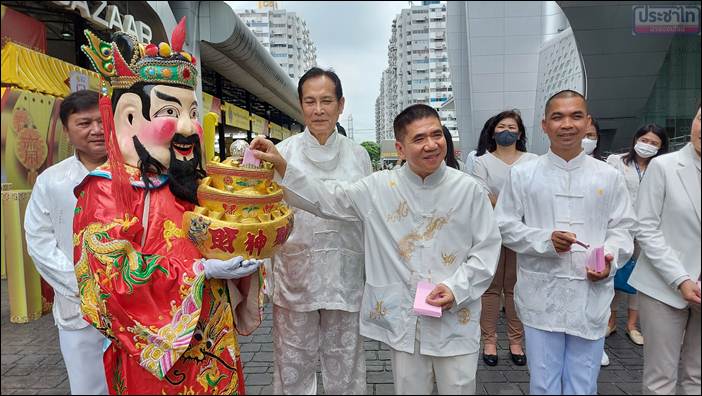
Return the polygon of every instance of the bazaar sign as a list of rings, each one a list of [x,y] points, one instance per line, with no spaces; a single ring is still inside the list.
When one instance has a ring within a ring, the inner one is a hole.
[[[107,5],[107,1],[90,2],[92,6],[89,6],[87,1],[53,1],[54,4],[58,5],[70,10],[77,10],[83,18],[91,22],[97,26],[112,30],[117,30],[131,34],[138,38],[139,41],[145,44],[149,44],[152,37],[152,31],[149,25],[141,21],[135,20],[134,16],[127,14],[121,14],[116,5]]]

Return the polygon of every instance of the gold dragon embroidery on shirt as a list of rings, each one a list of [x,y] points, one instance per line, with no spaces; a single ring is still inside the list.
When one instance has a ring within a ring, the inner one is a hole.
[[[424,232],[419,233],[418,229],[413,230],[398,241],[398,248],[399,254],[403,261],[409,261],[416,247],[416,243],[420,241],[428,241],[433,239],[435,235],[442,227],[448,223],[448,217],[439,217],[433,216],[428,222],[425,228]]]
[[[455,254],[447,254],[442,252],[441,255],[443,264],[448,267],[449,266],[450,266],[455,262],[456,256]]]
[[[377,301],[376,302],[375,309],[370,311],[369,314],[369,319],[371,320],[375,320],[379,319],[387,314],[387,308],[383,306],[383,300],[379,300]]]
[[[458,320],[460,324],[465,325],[467,325],[469,322],[471,314],[469,309],[464,307],[460,309],[457,313]]]
[[[387,223],[398,222],[409,214],[409,206],[406,200],[403,200],[399,205],[397,209],[391,213],[385,216]]]

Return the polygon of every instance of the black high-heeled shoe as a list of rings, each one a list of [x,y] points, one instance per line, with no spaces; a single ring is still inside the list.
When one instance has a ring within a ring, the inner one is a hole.
[[[515,365],[519,366],[523,366],[527,364],[527,359],[525,354],[515,354],[510,351],[510,355],[511,359]]]
[[[498,356],[496,355],[488,355],[484,353],[482,355],[483,360],[487,366],[496,366],[498,362]]]

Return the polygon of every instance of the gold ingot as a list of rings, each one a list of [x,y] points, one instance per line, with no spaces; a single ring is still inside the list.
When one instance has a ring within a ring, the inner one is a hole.
[[[210,211],[208,217],[212,218],[213,219],[221,219],[224,214],[223,212],[214,211]]]

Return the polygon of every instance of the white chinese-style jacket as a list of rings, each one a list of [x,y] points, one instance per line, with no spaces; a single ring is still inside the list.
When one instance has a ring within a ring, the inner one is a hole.
[[[423,180],[406,165],[396,170],[377,172],[355,183],[321,182],[307,176],[293,164],[288,167],[282,182],[289,203],[323,217],[363,222],[366,278],[360,315],[360,330],[362,335],[385,343],[395,350],[415,353],[415,334],[419,327],[420,353],[433,356],[453,356],[478,352],[480,342],[480,298],[493,279],[502,242],[486,193],[471,176],[442,164],[438,170]],[[418,280],[427,280],[435,284],[442,283],[451,289],[455,298],[454,306],[439,318],[417,316],[412,309]]]
[[[579,156],[567,162],[549,150],[547,154],[513,167],[499,197],[495,210],[504,245],[517,253],[518,274],[515,289],[515,305],[523,324],[540,330],[560,332],[592,340],[598,339],[604,336],[610,312],[610,304],[614,294],[613,277],[617,269],[623,266],[633,253],[633,242],[630,230],[637,225],[623,177],[616,169],[581,152]],[[604,246],[606,253],[614,257],[609,277],[597,282],[589,281],[586,276],[587,250],[573,243],[571,251],[560,254],[556,252],[551,240],[552,231],[567,231],[575,233],[578,240],[595,247]]]
[[[40,275],[54,290],[53,314],[56,325],[62,330],[77,330],[88,326],[87,322],[83,320],[79,305],[80,301],[73,260],[73,220],[77,199],[74,195],[73,190],[89,172],[76,156],[72,156],[43,171],[38,177],[32,192],[25,215],[24,226],[28,250]]]
[[[360,222],[349,222],[321,218],[302,210],[294,210],[294,224],[293,231],[286,243],[280,247],[273,259],[273,303],[290,310],[304,312],[323,309],[359,312],[363,290],[363,230]],[[337,180],[354,182],[370,174],[372,169],[368,152],[361,146],[334,131],[323,146],[307,129],[302,133],[291,137],[279,143],[277,149],[288,163],[296,167],[308,177],[320,180]]]

